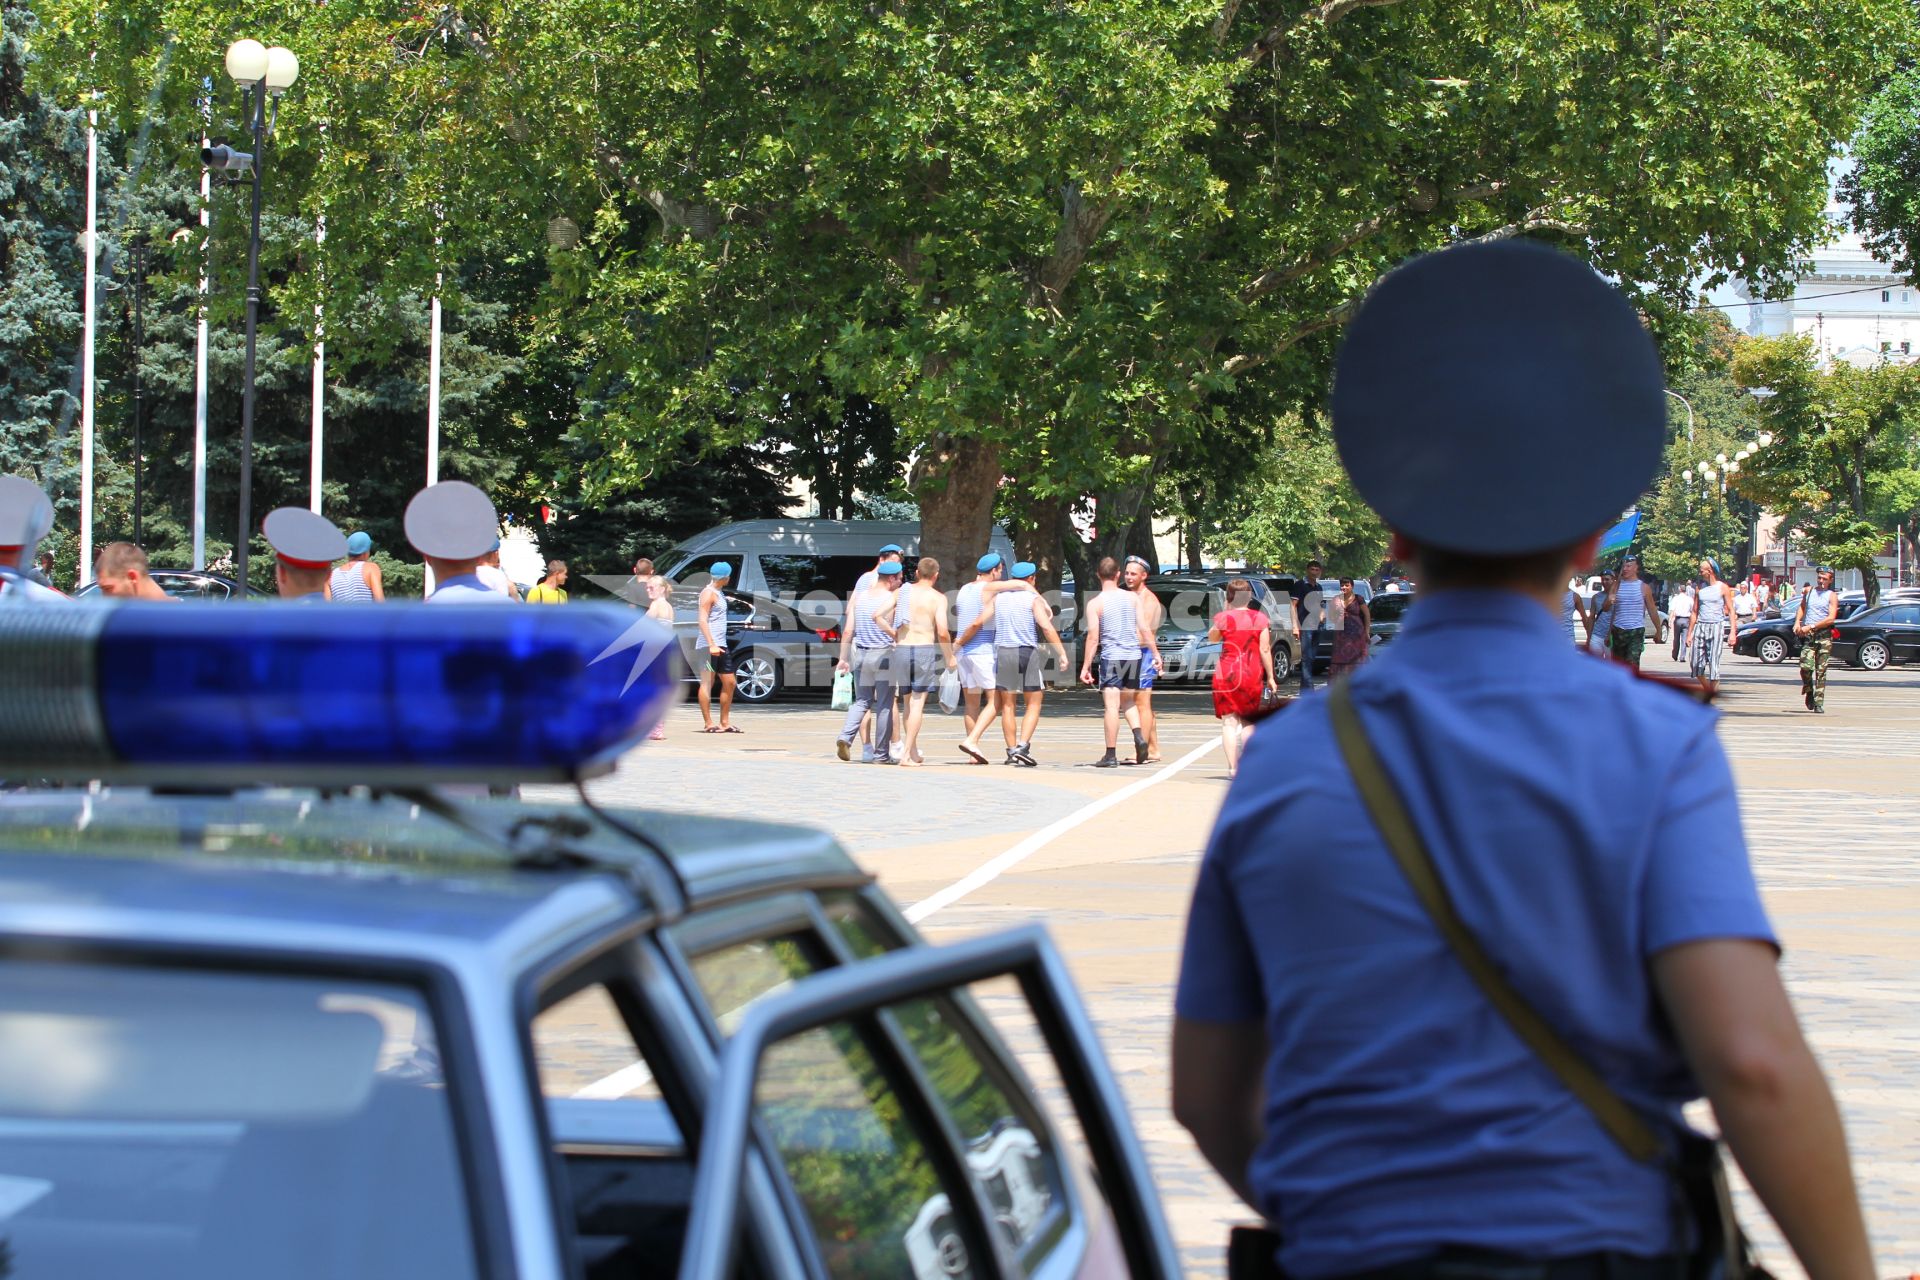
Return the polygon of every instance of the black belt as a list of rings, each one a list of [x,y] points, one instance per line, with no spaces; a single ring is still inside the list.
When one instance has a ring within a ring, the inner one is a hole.
[[[1482,1250],[1446,1250],[1428,1257],[1343,1275],[1336,1280],[1683,1280],[1689,1270],[1686,1257],[1679,1255],[1643,1257],[1613,1252],[1599,1252],[1556,1259],[1532,1260]]]

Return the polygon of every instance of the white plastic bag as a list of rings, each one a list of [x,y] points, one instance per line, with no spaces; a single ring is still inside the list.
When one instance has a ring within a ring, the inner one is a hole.
[[[852,707],[855,693],[854,678],[850,671],[842,671],[835,674],[831,688],[830,709],[834,711],[845,711]]]
[[[940,704],[944,712],[952,713],[958,708],[961,698],[961,684],[959,675],[957,670],[950,669],[943,672],[939,679],[939,696]]]

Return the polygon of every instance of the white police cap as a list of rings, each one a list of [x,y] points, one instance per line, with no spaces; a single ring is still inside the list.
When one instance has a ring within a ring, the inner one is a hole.
[[[404,527],[409,543],[423,555],[453,561],[476,560],[488,554],[497,541],[499,522],[495,508],[483,492],[469,483],[445,480],[423,490],[412,499],[405,512]]]
[[[32,547],[45,537],[52,527],[54,516],[52,504],[42,489],[35,483],[21,476],[0,476],[0,547]]]
[[[348,555],[346,538],[331,521],[307,509],[288,506],[276,509],[268,514],[263,522],[263,534],[279,558],[295,568],[322,569]]]

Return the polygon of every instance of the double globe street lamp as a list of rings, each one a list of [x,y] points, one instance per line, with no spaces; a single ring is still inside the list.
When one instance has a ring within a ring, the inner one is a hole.
[[[224,65],[229,76],[243,88],[246,111],[252,134],[252,153],[237,151],[221,141],[202,149],[203,164],[227,174],[229,184],[250,180],[251,199],[246,306],[238,533],[234,550],[235,574],[243,599],[246,591],[248,550],[251,533],[252,433],[255,407],[256,335],[260,300],[259,265],[264,148],[269,135],[268,100],[277,100],[299,77],[299,60],[291,51],[277,46],[270,48],[255,40],[243,38],[228,47]]]

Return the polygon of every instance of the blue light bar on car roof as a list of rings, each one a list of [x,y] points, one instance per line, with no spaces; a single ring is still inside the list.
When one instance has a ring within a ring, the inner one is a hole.
[[[157,603],[0,609],[0,778],[77,777],[221,784],[248,781],[402,786],[436,782],[560,780],[604,771],[663,718],[674,683],[677,644],[669,631],[615,606],[575,605],[560,609],[395,604],[386,606],[165,604]]]

